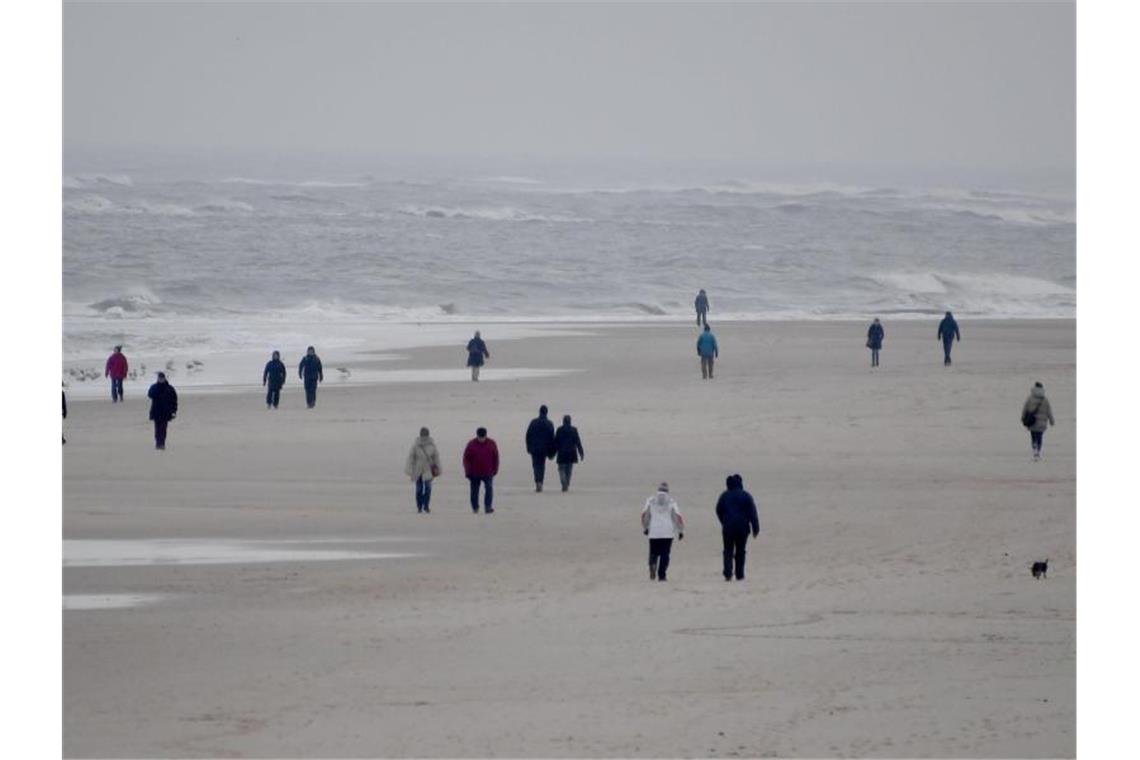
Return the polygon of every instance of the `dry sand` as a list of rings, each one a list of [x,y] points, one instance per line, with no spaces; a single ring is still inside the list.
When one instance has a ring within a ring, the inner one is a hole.
[[[953,368],[943,368],[934,322],[888,323],[881,368],[871,371],[861,323],[714,324],[722,350],[715,381],[701,381],[691,325],[595,327],[588,336],[496,342],[494,325],[481,325],[494,357],[488,369],[519,367],[579,370],[561,376],[497,381],[354,384],[330,378],[311,412],[291,376],[280,411],[266,412],[261,394],[184,395],[165,454],[153,450],[145,400],[73,402],[65,427],[64,518],[65,594],[75,599],[64,615],[64,747],[66,756],[1024,756],[1075,755],[1075,323],[964,321]],[[522,433],[540,403],[574,415],[587,453],[569,492],[534,491]],[[757,499],[764,533],[750,547],[746,582],[723,582],[714,505],[726,474],[736,470]],[[638,513],[660,480],[668,479],[690,526],[675,548],[669,583],[649,582]],[[464,445],[478,425],[487,426],[503,452],[494,516],[471,515],[459,459]],[[420,425],[429,425],[445,460],[429,515],[417,515],[402,462]],[[1058,422],[1045,436],[1044,461],[1034,464],[1018,412],[1033,380],[1044,382]],[[462,365],[463,348],[412,350],[382,369],[438,369]],[[131,553],[164,556],[164,563],[92,566],[78,557]],[[1049,579],[1035,582],[1028,565],[1048,557]],[[309,552],[358,552],[381,556],[320,559]],[[244,552],[268,552],[277,561],[237,563]],[[222,564],[180,563],[197,552]]]

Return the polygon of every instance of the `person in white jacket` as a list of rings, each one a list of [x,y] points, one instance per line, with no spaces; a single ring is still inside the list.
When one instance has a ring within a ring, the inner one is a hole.
[[[428,428],[422,427],[418,438],[413,443],[406,460],[405,472],[415,483],[415,496],[418,513],[430,513],[430,501],[433,478],[440,476],[440,459],[438,451],[430,435]]]
[[[647,500],[641,514],[642,531],[649,539],[649,574],[650,580],[666,581],[666,574],[670,559],[671,546],[675,533],[679,541],[683,539],[684,531],[684,521],[675,499],[670,496],[668,484],[664,482],[659,485],[656,495]]]

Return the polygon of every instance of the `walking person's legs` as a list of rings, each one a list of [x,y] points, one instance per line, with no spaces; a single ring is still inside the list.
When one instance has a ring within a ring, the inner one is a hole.
[[[733,575],[733,555],[735,544],[733,534],[726,530],[722,530],[723,554],[723,574],[726,581],[732,580]]]
[[[744,570],[746,555],[746,545],[749,534],[745,531],[734,536],[735,550],[735,576],[737,580],[744,580]]]
[[[1030,431],[1031,441],[1031,446],[1033,450],[1034,458],[1040,458],[1041,451],[1043,443],[1043,437],[1044,431]]]
[[[478,513],[479,507],[478,500],[481,478],[474,476],[468,476],[470,491],[470,501],[471,507],[474,513]]]
[[[700,358],[702,379],[708,379],[710,374],[710,368],[709,361],[708,357],[703,356]]]
[[[544,479],[546,456],[541,454],[532,454],[532,466],[534,477],[536,492],[541,492],[542,490]]]
[[[433,480],[425,480],[423,486],[423,510],[426,514],[430,512],[430,503],[432,491]]]
[[[944,340],[944,365],[951,365],[951,353],[953,342]]]
[[[304,384],[307,408],[313,408],[316,402],[317,384],[315,380],[311,382],[306,380]]]
[[[477,365],[471,365],[471,381],[479,381],[479,375],[480,367]]]
[[[658,539],[651,539],[649,541],[649,576],[650,580],[655,580],[657,572],[657,565],[659,557],[659,548]]]
[[[711,356],[707,358],[708,366],[708,378],[713,380],[714,365],[715,361],[715,357]]]
[[[872,349],[872,366],[874,367],[879,365],[879,349]]]
[[[112,396],[113,402],[123,401],[123,380],[120,378],[111,378]]]
[[[558,468],[562,492],[568,491],[571,479],[573,463],[559,463]]]
[[[161,450],[165,449],[165,445],[168,421],[155,419],[154,422],[156,448]]]
[[[673,540],[672,538],[657,539],[661,542],[657,570],[657,581],[666,581],[666,575],[670,560],[671,545]]]
[[[493,476],[486,476],[482,478],[484,486],[484,511],[487,515],[494,511],[492,506],[493,494]]]

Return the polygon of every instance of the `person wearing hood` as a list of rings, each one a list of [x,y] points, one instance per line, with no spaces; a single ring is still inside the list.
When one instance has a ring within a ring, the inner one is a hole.
[[[879,366],[879,352],[882,347],[885,332],[878,318],[874,318],[873,322],[868,330],[866,346],[871,350],[871,366],[875,367]]]
[[[147,396],[151,401],[149,417],[154,423],[156,449],[165,450],[168,423],[175,418],[178,410],[178,400],[176,391],[169,383],[164,372],[158,372],[156,382],[150,386]]]
[[[477,514],[479,508],[478,499],[480,484],[484,487],[484,510],[486,515],[495,512],[492,506],[493,494],[493,479],[499,468],[499,454],[496,442],[488,437],[486,428],[481,427],[476,430],[476,437],[467,444],[463,456],[463,463],[465,474],[470,483],[470,500],[472,511]]]
[[[467,366],[471,368],[471,377],[472,381],[478,381],[480,369],[485,362],[485,359],[490,359],[490,354],[486,344],[481,337],[480,332],[476,331],[473,338],[468,342],[467,347],[468,355]]]
[[[430,513],[430,503],[433,479],[441,474],[441,470],[439,453],[427,427],[421,427],[418,437],[413,443],[406,459],[405,472],[415,483],[415,499],[418,513]]]
[[[1042,383],[1036,382],[1024,404],[1021,416],[1022,424],[1029,430],[1034,461],[1040,460],[1044,433],[1048,427],[1055,424],[1050,403],[1046,397]]]
[[[273,351],[271,360],[265,366],[263,373],[263,387],[268,387],[266,399],[267,408],[278,409],[281,390],[286,381],[287,373],[286,367],[280,359],[280,351]]]
[[[569,489],[573,467],[580,459],[584,461],[584,451],[577,428],[571,425],[571,415],[564,415],[561,427],[556,431],[554,443],[556,451],[557,463],[561,485],[561,489],[564,493]]]
[[[709,310],[709,301],[705,290],[701,288],[696,298],[694,304],[697,317],[696,321],[698,326],[703,325],[707,326],[707,314]]]
[[[111,391],[113,403],[124,401],[123,390],[123,381],[128,375],[128,361],[123,353],[121,344],[113,347],[113,352],[108,358],[105,365],[105,377],[109,377],[111,381]]]
[[[944,351],[944,366],[949,366],[951,363],[951,350],[955,340],[960,341],[960,333],[958,325],[951,312],[947,311],[938,328],[938,339],[942,340]]]
[[[317,355],[313,346],[309,346],[299,365],[299,376],[303,381],[307,405],[310,409],[315,407],[316,402],[317,386],[319,382],[323,382],[323,369],[321,361]]]
[[[659,486],[656,494],[647,500],[641,513],[641,523],[644,535],[648,536],[649,544],[649,580],[666,581],[666,575],[670,560],[671,545],[675,534],[678,540],[682,540],[684,533],[684,520],[676,501],[669,493],[668,483],[662,482]]]
[[[702,379],[712,379],[714,361],[719,355],[719,351],[717,342],[708,325],[706,324],[702,333],[698,338],[696,346],[701,363]]]
[[[757,508],[751,494],[744,490],[742,477],[737,473],[726,477],[726,489],[720,496],[716,505],[716,514],[722,528],[723,550],[723,574],[726,581],[732,580],[733,576],[738,580],[744,580],[746,545],[750,532],[754,539],[760,531]]]
[[[542,492],[543,486],[546,460],[553,457],[556,451],[555,444],[555,430],[553,424],[547,417],[548,409],[546,405],[541,405],[539,409],[539,416],[533,419],[528,426],[525,437],[526,450],[532,459],[532,463],[536,492]]]

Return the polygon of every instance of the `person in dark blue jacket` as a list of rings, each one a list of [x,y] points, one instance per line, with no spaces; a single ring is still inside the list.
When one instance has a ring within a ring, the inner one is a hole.
[[[323,382],[323,369],[321,361],[317,355],[313,346],[309,346],[299,365],[299,376],[303,381],[306,398],[307,407],[311,409],[315,407],[318,382]]]
[[[746,544],[750,532],[754,539],[760,532],[757,509],[752,496],[743,489],[742,477],[737,473],[726,478],[726,489],[720,496],[716,505],[716,514],[722,526],[723,550],[723,574],[726,581],[730,581],[734,575],[737,580],[744,580]]]
[[[263,373],[263,387],[268,386],[266,400],[267,408],[278,408],[281,390],[286,381],[287,373],[286,367],[280,359],[280,351],[273,351],[271,360],[265,366]]]
[[[871,366],[875,367],[879,366],[879,352],[882,347],[883,339],[885,334],[882,326],[878,318],[874,318],[873,322],[868,331],[866,345],[871,351]]]
[[[149,417],[154,423],[156,449],[164,451],[168,422],[175,418],[178,410],[178,400],[176,391],[168,382],[165,373],[158,371],[156,382],[150,386],[147,396],[151,401]]]
[[[547,417],[548,411],[547,406],[543,405],[539,409],[539,416],[533,419],[528,426],[525,437],[526,449],[532,460],[536,492],[542,492],[543,486],[546,460],[553,457],[556,453],[555,442],[555,430],[553,424]]]
[[[951,365],[951,351],[954,340],[960,341],[960,334],[959,327],[951,313],[947,311],[943,320],[940,322],[938,330],[938,338],[942,341],[944,349],[944,366]]]
[[[694,305],[697,317],[697,326],[703,325],[707,326],[707,314],[709,310],[709,301],[705,290],[701,288],[694,302]]]
[[[580,459],[584,461],[584,451],[577,428],[571,425],[571,415],[564,415],[561,427],[555,432],[555,443],[557,462],[562,491],[567,492],[570,484],[573,467]]]
[[[485,343],[481,337],[480,332],[476,331],[473,338],[467,344],[468,357],[467,364],[471,369],[471,377],[472,381],[478,381],[481,366],[485,363],[485,359],[490,358],[490,353]]]

